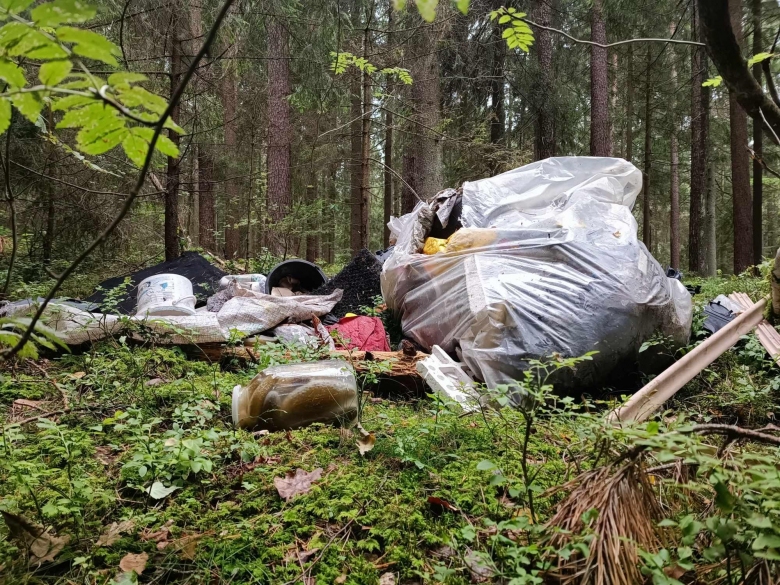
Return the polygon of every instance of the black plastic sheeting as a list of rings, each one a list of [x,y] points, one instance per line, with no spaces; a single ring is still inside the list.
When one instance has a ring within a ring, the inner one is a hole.
[[[315,290],[312,294],[319,295],[328,295],[338,288],[343,290],[342,300],[336,304],[330,314],[338,318],[342,317],[347,313],[353,313],[360,314],[360,308],[364,306],[373,307],[375,297],[382,295],[380,280],[382,265],[381,261],[370,251],[363,249],[335,276],[329,282]]]
[[[734,319],[736,318],[736,315],[729,309],[716,302],[710,301],[707,306],[705,306],[704,311],[706,318],[703,324],[703,328],[713,334],[721,329]]]
[[[196,252],[184,252],[181,257],[146,268],[132,274],[119,276],[104,281],[98,286],[103,290],[97,290],[84,300],[96,303],[104,310],[103,305],[107,292],[123,284],[125,278],[130,277],[130,285],[122,296],[116,308],[110,308],[114,312],[125,314],[131,314],[135,313],[137,301],[137,287],[140,282],[149,277],[161,274],[176,274],[186,277],[192,282],[194,294],[197,300],[196,307],[203,306],[206,302],[207,298],[216,292],[221,278],[227,274],[213,265],[205,258]]]

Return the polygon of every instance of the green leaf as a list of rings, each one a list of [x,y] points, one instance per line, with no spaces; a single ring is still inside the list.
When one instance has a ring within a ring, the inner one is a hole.
[[[470,0],[455,0],[455,4],[458,10],[465,16],[468,12],[469,7],[470,3]]]
[[[21,93],[11,96],[11,101],[20,113],[33,123],[37,122],[38,117],[43,107],[42,103],[37,95],[32,93]]]
[[[100,119],[107,116],[114,116],[114,111],[107,105],[100,101],[90,100],[93,102],[85,107],[70,109],[60,121],[57,125],[57,128],[78,128],[90,125],[98,124]],[[82,97],[80,96],[68,96],[66,99],[73,97]],[[62,102],[56,102],[58,106]],[[54,109],[64,109],[58,107]]]
[[[156,144],[156,150],[160,151],[164,155],[176,158],[179,156],[179,149],[173,141],[162,133],[158,137]],[[130,131],[134,134],[144,139],[149,145],[153,136],[154,132],[153,128],[135,127]]]
[[[492,461],[486,460],[482,460],[477,464],[476,469],[480,471],[486,471],[496,469],[497,467]]]
[[[167,101],[163,98],[139,86],[134,86],[127,89],[119,89],[117,94],[121,102],[130,109],[135,108],[142,107],[159,115],[163,114],[167,107]]]
[[[714,487],[716,492],[715,503],[721,511],[728,514],[732,511],[736,502],[736,498],[729,491],[725,483],[721,482],[717,482]]]
[[[500,24],[504,24],[510,21],[512,17],[510,15],[506,14],[502,16],[499,19],[498,23]]]
[[[762,52],[755,55],[748,60],[748,66],[752,66],[756,64],[772,58],[776,55],[772,53]]]
[[[84,138],[90,139],[94,135],[94,131],[81,131],[78,136],[80,150],[86,154],[95,156],[102,154],[121,144],[128,134],[128,130],[124,126],[111,130],[97,138],[87,143]]]
[[[405,9],[406,5],[406,0],[393,0],[393,5],[395,10],[397,11],[401,11]]]
[[[11,103],[8,99],[4,98],[0,98],[0,134],[2,134],[7,130],[10,125],[12,112]]]
[[[4,9],[12,14],[17,14],[25,10],[32,4],[34,0],[0,0],[0,8]]]
[[[514,33],[513,29],[509,28],[508,28],[504,30],[502,34],[502,38],[506,39],[514,35]]]
[[[780,536],[772,534],[762,533],[755,539],[752,546],[753,550],[762,550],[766,548],[780,548]]]
[[[7,82],[10,86],[18,88],[24,87],[26,84],[26,80],[24,76],[24,71],[17,65],[13,62],[6,59],[0,59],[0,77]]]
[[[121,54],[119,48],[113,43],[101,35],[94,32],[66,26],[56,29],[56,35],[59,40],[64,42],[75,43],[72,51],[78,55],[103,62],[114,66],[119,65],[113,55]]]
[[[54,101],[52,107],[52,111],[65,111],[95,102],[98,97],[75,95],[69,95],[65,97]]]
[[[438,0],[416,0],[417,9],[421,17],[427,22],[433,22],[436,16],[436,9],[438,4]]]
[[[146,81],[148,78],[143,74],[131,72],[118,72],[110,75],[108,78],[108,84],[112,86],[128,86],[133,83]]]
[[[61,24],[74,23],[82,23],[94,17],[96,13],[95,8],[87,4],[81,0],[55,0],[52,2],[42,4],[34,8],[31,12],[32,20],[40,27],[55,27]]]
[[[711,78],[702,83],[703,88],[704,87],[717,87],[721,85],[723,80],[722,76],[718,76]]]
[[[764,516],[757,515],[748,519],[747,523],[756,528],[772,528],[772,523],[770,519]]]
[[[130,133],[125,138],[122,143],[123,150],[131,161],[139,168],[143,165],[149,148],[148,142],[141,137],[134,134],[131,128]]]
[[[165,487],[161,482],[157,481],[152,484],[152,486],[143,490],[153,498],[156,499],[162,499],[168,496],[176,490],[182,488],[175,486]]]
[[[43,84],[51,86],[59,84],[70,72],[73,66],[72,62],[68,60],[59,60],[45,63],[40,67],[39,78]]]
[[[23,23],[13,21],[0,27],[0,47],[7,47],[32,31],[32,29]]]

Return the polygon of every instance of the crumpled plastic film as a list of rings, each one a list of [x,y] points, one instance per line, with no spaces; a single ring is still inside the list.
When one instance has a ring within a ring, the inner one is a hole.
[[[414,251],[415,223],[423,204],[396,222],[402,228],[393,254],[384,265],[381,288],[387,305],[400,313],[403,332],[426,349],[438,345],[451,354],[459,346],[464,363],[490,387],[520,379],[530,360],[545,358],[555,354],[573,358],[594,350],[597,354],[558,381],[563,386],[597,386],[622,361],[635,359],[642,343],[658,331],[680,345],[689,339],[692,316],[692,298],[679,281],[670,278],[637,238],[637,225],[631,209],[641,188],[642,173],[625,159],[563,156],[540,161],[495,177],[463,184],[463,228],[452,236],[445,252],[427,256]]]

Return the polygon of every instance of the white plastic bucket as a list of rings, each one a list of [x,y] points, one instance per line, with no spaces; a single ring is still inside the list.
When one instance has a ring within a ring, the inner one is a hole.
[[[137,316],[179,316],[196,314],[195,307],[196,298],[193,294],[193,289],[191,281],[185,277],[174,274],[161,274],[146,278],[138,285],[137,308]]]

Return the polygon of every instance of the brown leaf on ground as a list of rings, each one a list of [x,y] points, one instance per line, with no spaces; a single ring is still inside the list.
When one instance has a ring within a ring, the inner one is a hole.
[[[308,493],[311,489],[314,482],[322,478],[322,468],[317,468],[311,472],[307,472],[302,469],[297,469],[294,473],[288,472],[285,477],[274,477],[274,484],[280,496],[287,502],[296,495]]]
[[[471,574],[472,582],[477,583],[487,582],[494,576],[495,572],[493,568],[486,558],[481,554],[470,549],[464,558],[464,560]]]
[[[380,576],[378,584],[381,585],[395,585],[396,581],[395,574],[391,572],[387,572]]]
[[[684,576],[687,571],[678,565],[675,564],[671,566],[665,567],[663,570],[666,576],[676,580],[680,579]]]
[[[119,566],[123,571],[128,572],[135,571],[136,574],[140,575],[145,570],[148,559],[148,554],[144,552],[143,553],[137,554],[127,553],[120,561]]]
[[[107,446],[96,446],[95,449],[95,458],[101,463],[107,466],[111,465],[116,461],[116,457],[112,448]]]
[[[171,547],[180,552],[183,558],[189,560],[194,560],[196,556],[196,551],[199,540],[212,533],[210,532],[200,534],[191,534],[182,537],[169,543]]]
[[[86,376],[86,372],[82,371],[81,371],[70,374],[71,379],[76,380],[80,379]]]
[[[347,574],[340,574],[333,582],[337,585],[342,585],[346,582],[347,578]]]
[[[60,537],[44,531],[41,527],[35,525],[23,516],[2,511],[2,516],[9,530],[10,536],[24,544],[30,552],[30,564],[42,564],[46,562],[53,562],[55,558],[63,549],[70,539],[68,535]]]
[[[169,543],[170,535],[170,528],[174,522],[173,520],[168,520],[161,528],[155,531],[148,528],[143,529],[139,536],[142,541],[152,541],[157,543],[158,550],[163,550]]]
[[[163,379],[158,377],[159,378],[154,378],[147,381],[144,385],[147,387],[152,387],[160,385],[165,383],[167,382]]]
[[[362,436],[357,440],[357,444],[360,455],[363,456],[374,448],[376,440],[374,431],[369,432]]]
[[[434,510],[440,513],[443,510],[454,512],[459,512],[460,510],[455,506],[446,500],[436,497],[431,496],[427,500],[428,502]]]
[[[118,541],[123,533],[128,533],[134,529],[135,525],[134,520],[127,520],[119,523],[114,522],[104,530],[96,542],[96,546],[110,546]]]

